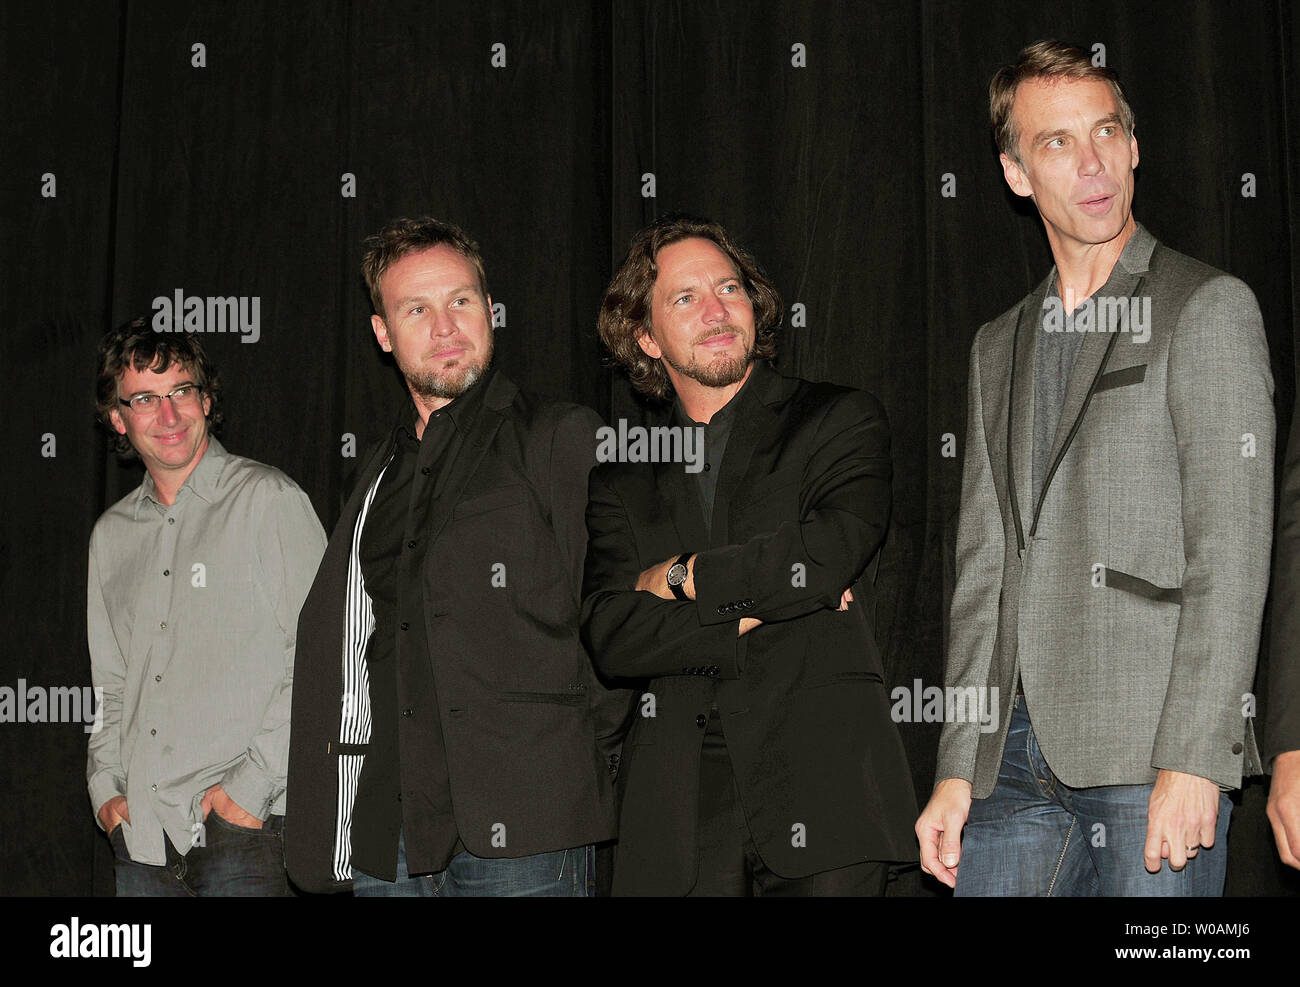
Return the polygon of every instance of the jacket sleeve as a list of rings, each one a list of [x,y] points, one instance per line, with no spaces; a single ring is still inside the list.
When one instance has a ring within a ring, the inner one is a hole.
[[[695,608],[699,623],[706,627],[735,621],[739,616],[756,617],[767,623],[793,619],[823,609],[837,609],[843,592],[861,576],[885,537],[890,509],[892,469],[889,445],[889,428],[884,409],[870,393],[851,390],[829,404],[813,438],[814,446],[800,481],[799,517],[781,521],[773,530],[740,543],[701,552],[694,561]]]
[[[986,687],[997,635],[1005,553],[1005,533],[984,424],[979,354],[980,339],[978,334],[970,352],[966,439],[955,562],[955,586],[950,608],[949,635],[944,678],[946,687]],[[960,778],[973,782],[979,734],[979,723],[946,721],[941,732],[935,779]]]
[[[1199,287],[1185,303],[1169,346],[1167,402],[1176,440],[1181,489],[1185,565],[1180,613],[1169,682],[1153,748],[1151,766],[1197,774],[1229,788],[1239,787],[1243,766],[1243,704],[1252,684],[1267,586],[1272,530],[1274,441],[1273,384],[1260,312],[1251,290],[1233,277],[1219,276]]]
[[[615,490],[598,468],[591,473],[586,518],[589,537],[584,575],[584,596],[581,619],[583,640],[598,669],[607,676],[618,678],[647,678],[686,673],[684,666],[718,664],[718,678],[738,678],[743,664],[746,637],[738,637],[738,618],[706,626],[700,625],[695,602],[663,600],[650,593],[633,589],[642,570],[663,560],[641,560],[628,513]]]

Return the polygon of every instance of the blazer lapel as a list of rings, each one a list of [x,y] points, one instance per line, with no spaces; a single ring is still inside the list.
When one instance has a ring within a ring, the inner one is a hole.
[[[1102,375],[1119,336],[1115,331],[1091,331],[1085,337],[1073,366],[1052,447],[1048,458],[1049,466],[1043,485],[1030,534],[1036,530],[1039,515],[1058,466],[1066,453],[1085,416],[1098,381]],[[1118,264],[1106,284],[1094,294],[1093,299],[1104,297],[1125,297],[1141,292],[1145,279]],[[1097,312],[1094,306],[1093,317],[1093,329],[1097,330]]]
[[[780,385],[780,378],[761,361],[756,361],[753,370],[742,395],[722,461],[718,466],[722,470],[717,487],[710,533],[712,545],[720,546],[729,544],[729,517],[731,504],[747,475],[752,456],[762,435],[777,425],[779,419],[767,404],[773,397],[772,390]]]
[[[1024,538],[1029,529],[1026,523],[1032,510],[1032,454],[1034,402],[1034,369],[1037,340],[1042,324],[1042,304],[1055,274],[1054,270],[1021,306],[1013,339],[1013,363],[1011,371],[1009,413],[1007,425],[1007,485],[1020,551],[1024,549]],[[997,401],[999,396],[991,393],[988,400]]]
[[[679,551],[705,551],[709,546],[709,537],[705,526],[700,495],[694,478],[686,473],[682,463],[660,462],[653,465],[656,486],[662,503],[667,504],[678,538]]]

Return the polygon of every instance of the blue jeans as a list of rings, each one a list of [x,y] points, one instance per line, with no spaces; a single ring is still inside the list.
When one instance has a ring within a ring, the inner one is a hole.
[[[292,896],[283,863],[282,816],[270,815],[260,830],[231,824],[211,810],[204,821],[202,845],[192,846],[183,856],[165,835],[166,865],[150,865],[129,859],[121,825],[116,826],[109,837],[113,849],[117,897],[267,896],[285,897]]]
[[[403,837],[399,833],[397,881],[389,882],[352,868],[353,894],[359,897],[390,897],[527,896],[580,897],[591,896],[594,885],[594,846],[585,846],[515,858],[478,858],[466,851],[455,855],[444,870],[437,873],[413,876],[409,874]]]
[[[974,799],[963,836],[955,896],[1118,896],[1209,897],[1222,895],[1226,872],[1227,834],[1232,804],[1227,795],[1221,793],[1214,846],[1200,849],[1181,872],[1171,871],[1166,859],[1157,875],[1146,871],[1143,858],[1151,784],[1070,788],[1054,776],[1040,752],[1022,696],[1016,698],[996,788],[987,799]]]

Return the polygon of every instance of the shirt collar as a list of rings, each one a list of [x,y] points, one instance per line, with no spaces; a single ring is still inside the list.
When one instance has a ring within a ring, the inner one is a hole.
[[[473,385],[459,396],[452,400],[436,413],[447,416],[458,431],[464,431],[471,424],[482,405],[491,380],[496,374],[495,368],[489,368]],[[415,440],[418,414],[413,402],[409,402],[405,407],[395,428],[394,435],[403,432]]]
[[[753,381],[758,374],[758,369],[761,361],[756,360],[752,365],[749,375],[742,386],[725,405],[713,414],[709,423],[696,422],[687,414],[682,406],[679,398],[675,395],[673,401],[673,415],[683,423],[699,425],[712,429],[729,428],[735,419],[739,407],[742,402],[742,396],[750,387]]]
[[[229,454],[220,441],[209,433],[207,440],[208,446],[178,492],[178,501],[182,490],[188,488],[195,494],[210,504],[216,501],[219,490],[219,481]],[[146,499],[165,507],[157,496],[156,486],[150,473],[146,469],[144,478],[138,490],[135,505],[135,518],[139,518],[140,509]]]

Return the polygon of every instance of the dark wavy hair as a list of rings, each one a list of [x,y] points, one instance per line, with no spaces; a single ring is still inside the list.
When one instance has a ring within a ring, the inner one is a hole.
[[[212,400],[207,419],[209,433],[215,434],[224,418],[220,409],[222,388],[217,370],[205,352],[197,336],[189,333],[155,332],[145,317],[137,317],[105,334],[98,346],[98,373],[96,387],[97,417],[109,430],[115,452],[127,459],[137,455],[127,436],[117,432],[110,419],[110,411],[121,410],[119,387],[120,378],[128,368],[138,371],[152,370],[162,373],[175,364],[180,364],[202,388],[202,395]]]
[[[488,293],[484,263],[477,243],[457,226],[429,217],[422,217],[418,219],[404,218],[396,219],[378,233],[365,238],[362,271],[375,313],[386,319],[381,289],[381,279],[389,268],[407,254],[446,244],[459,253],[471,263],[476,272],[482,297],[486,302]]]
[[[633,236],[627,256],[610,283],[600,309],[597,322],[600,339],[616,363],[624,368],[636,390],[661,401],[672,397],[673,388],[661,361],[649,358],[637,341],[651,329],[651,299],[658,272],[656,258],[664,247],[693,237],[712,241],[732,262],[754,309],[755,337],[754,358],[771,362],[776,356],[776,331],[784,314],[781,296],[750,254],[733,242],[720,223],[683,214],[665,215]]]

